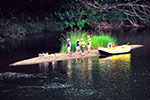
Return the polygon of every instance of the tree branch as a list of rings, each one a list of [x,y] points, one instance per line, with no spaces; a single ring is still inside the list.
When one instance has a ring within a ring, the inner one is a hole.
[[[103,5],[103,7],[97,6],[94,4],[90,2],[88,2],[82,1],[85,3],[83,3],[86,7],[90,8],[94,8],[98,10],[100,12],[108,12],[114,9],[119,11],[123,13],[125,16],[129,16],[134,19],[135,19],[144,24],[146,22],[150,23],[149,19],[150,17],[150,7],[149,5],[145,3],[144,5],[141,0],[136,0],[136,1],[125,3],[118,4],[114,5],[113,4],[109,5]],[[136,23],[130,19],[127,17],[127,18],[131,24],[132,24]]]

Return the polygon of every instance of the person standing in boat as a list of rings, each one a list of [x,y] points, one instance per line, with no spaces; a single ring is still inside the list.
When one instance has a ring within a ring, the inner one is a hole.
[[[81,41],[81,45],[82,55],[84,55],[84,51],[86,44],[82,38]]]
[[[70,39],[67,39],[67,54],[71,55],[71,51],[70,53],[71,48],[71,44]]]
[[[80,44],[79,39],[77,39],[76,46],[76,55],[79,51],[80,53]]]
[[[88,39],[87,44],[88,52],[90,52],[91,48],[91,39],[89,35],[87,37]]]

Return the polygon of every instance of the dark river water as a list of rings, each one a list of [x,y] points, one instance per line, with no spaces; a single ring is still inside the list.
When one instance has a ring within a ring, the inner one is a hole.
[[[132,50],[130,54],[112,56],[104,58],[95,57],[89,58],[84,58],[72,60],[64,61],[49,63],[45,63],[33,65],[20,66],[12,67],[8,65],[14,62],[36,56],[41,52],[47,52],[52,53],[59,52],[60,46],[60,42],[59,38],[61,34],[56,32],[54,36],[50,34],[45,33],[34,36],[29,36],[25,38],[8,40],[3,44],[0,45],[0,100],[150,100],[150,38],[150,30],[121,30],[119,31],[112,31],[112,35],[117,38],[118,44],[123,44],[128,42],[131,44],[140,44],[144,45],[144,47]]]

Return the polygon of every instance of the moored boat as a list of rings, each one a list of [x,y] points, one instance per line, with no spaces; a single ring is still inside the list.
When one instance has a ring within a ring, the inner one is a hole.
[[[122,54],[129,53],[131,51],[131,47],[128,45],[121,45],[123,46],[109,47],[106,48],[102,47],[98,48],[98,50],[101,55],[111,55]]]

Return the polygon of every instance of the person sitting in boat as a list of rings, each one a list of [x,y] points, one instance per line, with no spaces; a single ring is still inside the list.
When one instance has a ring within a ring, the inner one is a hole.
[[[114,49],[115,45],[116,44],[111,43],[108,43],[107,48],[112,48],[113,47]]]
[[[89,35],[87,36],[88,40],[87,42],[88,46],[87,44],[88,52],[90,52],[91,48],[91,39]]]
[[[84,55],[84,51],[86,43],[85,43],[83,39],[81,39],[81,45],[82,55]]]
[[[76,55],[79,51],[80,53],[80,44],[79,39],[77,39],[76,46]]]
[[[70,51],[71,49],[71,44],[70,39],[67,39],[67,54],[71,55]]]

